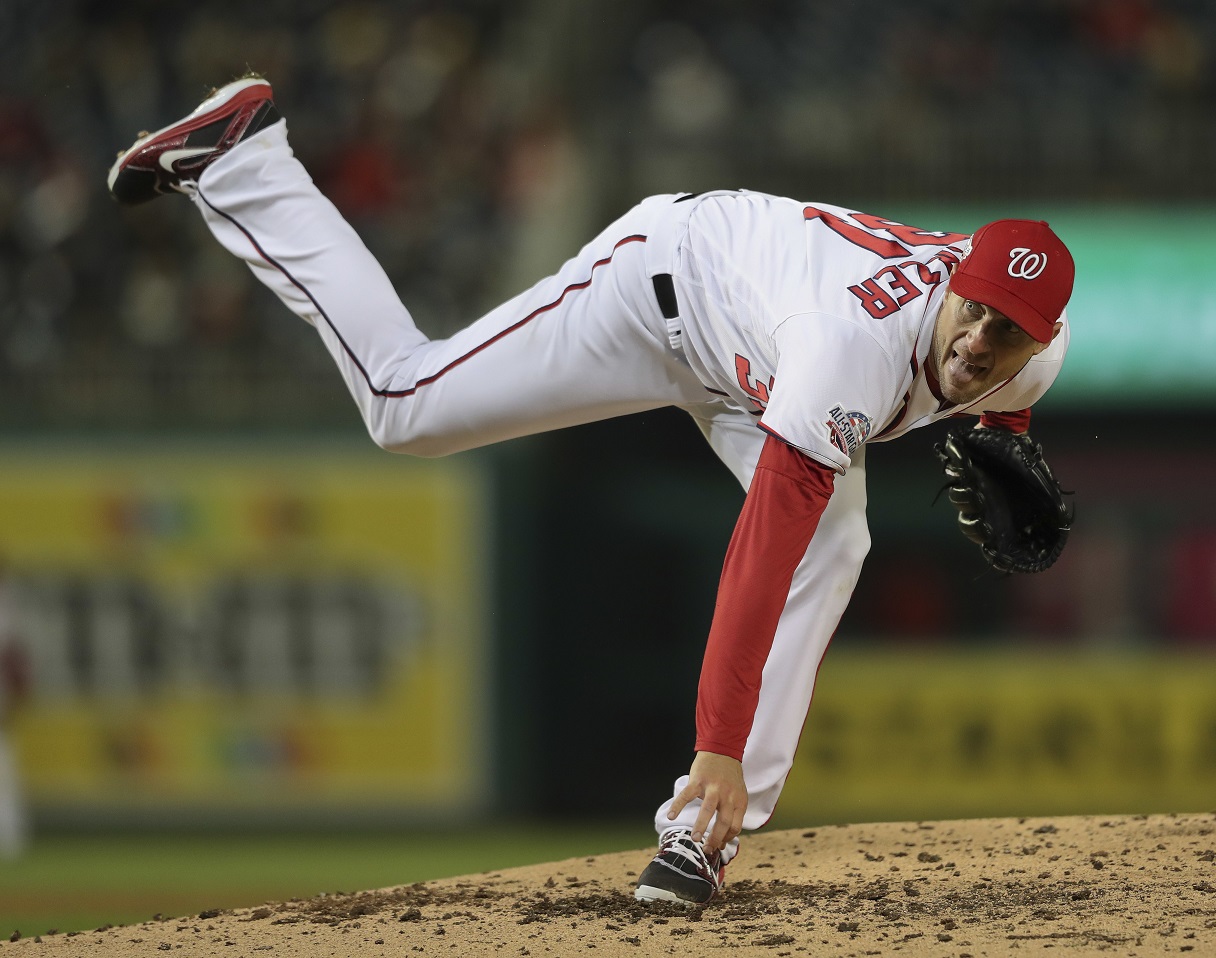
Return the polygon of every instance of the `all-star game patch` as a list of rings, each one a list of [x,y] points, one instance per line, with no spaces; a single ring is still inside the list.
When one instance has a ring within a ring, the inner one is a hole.
[[[845,455],[850,457],[872,432],[872,421],[863,413],[856,410],[845,411],[839,403],[829,410],[829,418],[825,423],[828,429],[830,441]]]

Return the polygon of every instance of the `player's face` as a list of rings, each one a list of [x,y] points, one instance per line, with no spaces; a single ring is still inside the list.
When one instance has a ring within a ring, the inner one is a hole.
[[[973,402],[990,389],[1017,374],[1033,356],[1045,349],[1047,344],[1037,342],[1005,315],[985,305],[965,299],[947,291],[936,321],[930,358],[944,398],[951,403],[961,405]],[[1055,334],[1062,324],[1056,323]]]

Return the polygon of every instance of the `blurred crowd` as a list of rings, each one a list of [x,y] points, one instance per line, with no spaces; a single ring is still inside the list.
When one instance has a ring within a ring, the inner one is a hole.
[[[325,426],[356,421],[318,343],[212,243],[187,201],[161,201],[129,211],[111,203],[103,181],[114,151],[192,108],[210,88],[253,68],[272,79],[298,155],[379,258],[422,327],[435,336],[450,332],[552,269],[599,227],[646,193],[736,185],[846,203],[1032,198],[1092,200],[1211,199],[1216,143],[1216,8],[1199,0],[978,0],[970,2],[645,0],[415,0],[408,2],[293,0],[168,4],[154,0],[5,0],[0,15],[0,430]]]

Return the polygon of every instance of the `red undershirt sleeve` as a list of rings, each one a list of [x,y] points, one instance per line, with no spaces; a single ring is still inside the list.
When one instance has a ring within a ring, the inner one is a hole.
[[[795,569],[804,556],[833,489],[834,471],[770,435],[766,441],[727,551],[699,683],[696,713],[696,750],[717,753],[741,760],[756,710],[763,671],[785,603]]]
[[[1022,410],[1010,412],[985,412],[980,415],[980,423],[985,427],[1002,429],[1016,433],[1022,433],[1028,431],[1031,418],[1031,410],[1027,408]]]

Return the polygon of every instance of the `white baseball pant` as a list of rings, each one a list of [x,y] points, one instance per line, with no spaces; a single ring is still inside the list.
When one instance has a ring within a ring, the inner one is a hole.
[[[378,263],[293,156],[282,121],[252,137],[210,165],[191,196],[215,237],[300,317],[315,327],[340,370],[375,442],[390,451],[433,457],[534,433],[670,405],[685,409],[695,418],[718,456],[747,488],[765,438],[750,416],[707,392],[670,339],[651,281],[656,262],[673,260],[673,196],[651,197],[606,228],[558,271],[445,340],[430,340],[419,331]],[[840,478],[806,556],[797,569],[764,673],[757,712],[742,764],[750,798],[744,828],[757,829],[769,819],[791,766],[820,660],[852,592],[870,542],[865,519],[864,465],[859,455],[847,475]],[[686,807],[675,824],[693,825],[698,810],[695,802]],[[655,813],[658,831],[673,827],[666,817],[670,799]],[[661,234],[665,248],[646,249],[648,238]]]

